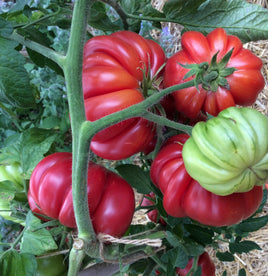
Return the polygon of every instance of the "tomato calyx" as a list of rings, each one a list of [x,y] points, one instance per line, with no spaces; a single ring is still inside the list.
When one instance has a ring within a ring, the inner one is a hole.
[[[219,51],[214,54],[211,60],[210,64],[207,62],[203,62],[199,64],[181,64],[179,65],[187,69],[190,69],[183,79],[186,79],[194,76],[194,84],[198,91],[199,91],[198,85],[201,84],[203,89],[214,92],[218,91],[218,86],[221,86],[228,90],[230,89],[226,77],[232,74],[237,69],[233,67],[226,67],[232,55],[233,49],[231,49],[221,60],[217,62],[217,58],[219,53]]]

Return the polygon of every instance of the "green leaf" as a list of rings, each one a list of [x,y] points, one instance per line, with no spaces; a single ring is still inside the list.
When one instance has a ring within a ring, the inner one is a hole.
[[[181,243],[177,237],[178,236],[175,236],[172,232],[168,231],[166,232],[167,236],[166,238],[167,240],[170,244],[170,245],[174,247],[181,246]]]
[[[0,36],[6,37],[12,34],[13,28],[11,23],[0,17]]]
[[[247,3],[247,1],[241,0],[231,0],[227,1],[217,0],[208,0],[201,4],[196,11],[184,9],[176,15],[175,11],[168,12],[166,16],[174,22],[181,24],[185,27],[184,31],[193,30],[202,32],[206,35],[214,29],[218,27],[224,28],[228,34],[236,35],[241,39],[243,43],[247,42],[260,40],[268,38],[268,16],[267,9],[261,7],[260,5]],[[194,0],[192,1],[184,1],[187,2],[195,2]]]
[[[256,231],[265,226],[268,222],[268,215],[264,215],[266,216],[263,216],[255,218],[251,218],[247,220],[242,222],[235,227],[235,231],[238,232],[251,232]]]
[[[100,2],[95,2],[92,6],[89,12],[88,23],[88,24],[97,29],[105,31],[116,31],[120,29],[122,27],[118,25],[114,23],[113,23],[107,15],[107,13],[106,8],[104,4]]]
[[[192,13],[197,10],[197,9],[202,3],[206,1],[207,0],[187,0],[189,1],[181,0],[170,0],[166,2],[163,8],[163,11],[167,18],[174,19],[178,18],[182,16],[186,13]]]
[[[51,46],[53,42],[48,38],[47,34],[44,33],[40,31],[36,28],[31,26],[27,28],[21,29],[18,30],[18,33],[28,39],[38,43],[46,47],[51,48]],[[59,67],[60,66],[50,59],[35,51],[28,48],[26,48],[28,54],[32,61],[39,67],[43,67],[47,66],[54,70],[56,72],[61,75],[63,75],[62,71],[63,70]]]
[[[31,128],[23,132],[18,136],[16,135],[17,140],[12,143],[1,149],[2,153],[1,154],[0,161],[13,162],[20,162],[25,178],[29,177],[31,175],[32,171],[39,161],[43,159],[45,154],[48,152],[52,144],[55,140],[57,136],[56,132],[53,130],[42,129],[36,128]]]
[[[41,221],[30,212],[27,214],[26,221],[26,225],[25,227],[26,229],[23,235],[21,243],[21,252],[23,253],[27,253],[31,254],[40,255],[47,253],[49,251],[57,249],[58,247],[49,231],[45,228],[40,229]]]
[[[44,154],[47,153],[55,139],[56,139],[57,135],[53,130],[40,129],[36,128],[32,128],[22,133],[20,148],[21,164],[24,173],[31,173],[32,170],[37,164],[40,161],[44,158]]]
[[[27,72],[24,67],[25,62],[25,58],[13,48],[17,45],[14,42],[6,40],[0,37],[0,101],[2,101],[16,107],[25,108],[33,107],[35,103],[35,99],[30,83],[29,77]]]
[[[151,192],[152,191],[150,179],[149,174],[149,172],[145,172],[143,169],[138,166],[130,164],[123,164],[125,165],[120,165],[116,167],[116,169],[119,173],[132,187],[136,189],[138,193],[147,194]]]
[[[233,242],[229,244],[229,247],[230,251],[232,254],[237,253],[241,254],[243,253],[247,253],[251,251],[252,250],[261,250],[261,247],[260,249],[259,245],[252,241],[246,240],[245,241],[237,242]]]
[[[246,273],[245,268],[244,270],[243,268],[239,270],[238,276],[246,276]]]
[[[235,260],[233,255],[229,252],[228,251],[224,252],[219,252],[219,250],[216,254],[216,257],[221,261],[227,262],[231,262]]]
[[[34,276],[37,268],[37,263],[34,255],[32,254],[23,253],[19,253],[15,250],[8,250],[3,253],[0,257],[0,275],[3,276]]]
[[[214,232],[211,230],[207,228],[202,227],[198,225],[190,224],[185,224],[184,226],[185,228],[196,241],[200,243],[205,245],[213,243],[212,242],[212,237],[214,236]]]
[[[204,251],[204,247],[201,245],[192,241],[189,239],[185,239],[185,243],[184,241],[183,245],[187,251],[188,255],[191,256],[197,256],[201,255]]]

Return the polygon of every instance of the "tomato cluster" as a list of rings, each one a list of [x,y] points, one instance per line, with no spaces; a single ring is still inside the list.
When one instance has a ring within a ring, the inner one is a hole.
[[[248,192],[240,193],[234,193],[227,196],[220,196],[212,193],[203,188],[200,184],[189,175],[185,168],[182,153],[184,143],[190,138],[185,134],[180,134],[170,138],[165,144],[154,160],[151,167],[151,178],[153,182],[163,193],[163,206],[168,214],[174,217],[189,217],[205,225],[218,226],[222,226],[233,225],[250,216],[256,211],[262,199],[264,189],[260,186],[256,186]]]
[[[263,185],[268,179],[268,119],[257,111],[249,108],[235,108],[236,105],[248,106],[254,103],[264,86],[264,79],[261,73],[262,61],[248,50],[244,49],[242,43],[237,37],[229,35],[221,28],[217,28],[206,36],[198,32],[190,31],[184,33],[181,40],[182,49],[167,60],[163,50],[154,40],[146,39],[131,31],[121,31],[108,35],[102,35],[91,38],[84,44],[82,81],[86,120],[95,121],[143,101],[149,94],[174,85],[183,83],[196,77],[196,86],[175,91],[162,100],[162,107],[155,109],[157,113],[179,122],[187,121],[193,126],[192,137],[181,133],[170,138],[164,143],[151,164],[150,176],[153,183],[163,193],[163,206],[168,215],[175,217],[188,217],[202,224],[219,227],[233,225],[253,215],[261,203],[263,192]],[[123,178],[101,166],[90,161],[88,169],[87,189],[89,209],[95,231],[121,237],[127,230],[134,214],[135,202],[133,190]],[[47,156],[37,165],[32,174],[29,185],[28,199],[32,212],[59,220],[62,224],[72,228],[76,226],[72,197],[72,153],[61,152]],[[95,134],[90,144],[91,150],[100,157],[111,160],[122,160],[140,152],[150,153],[157,137],[156,124],[141,117],[130,117]],[[198,264],[202,269],[202,275],[215,275],[215,267],[206,252],[199,257]],[[147,215],[152,221],[166,225],[165,221],[159,217],[158,209],[148,211]],[[147,207],[154,204],[155,195],[151,193],[144,198],[141,205]],[[185,269],[177,269],[178,275],[186,275],[192,266],[192,258]],[[165,136],[167,128],[163,127],[160,136]],[[217,117],[207,120],[207,114]],[[165,112],[159,112],[163,107]]]

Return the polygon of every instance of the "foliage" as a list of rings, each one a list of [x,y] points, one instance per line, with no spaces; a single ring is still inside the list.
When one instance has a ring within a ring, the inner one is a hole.
[[[74,1],[52,0],[24,0],[0,4],[0,166],[20,164],[19,176],[22,180],[19,189],[12,177],[0,181],[0,199],[5,203],[0,206],[8,217],[9,221],[0,218],[0,275],[7,275],[35,275],[39,257],[61,252],[69,269],[68,275],[77,275],[78,271],[93,263],[118,262],[120,266],[120,273],[151,275],[156,275],[156,270],[163,274],[175,275],[175,267],[185,268],[190,258],[196,259],[210,246],[215,249],[218,260],[230,262],[234,260],[234,255],[261,249],[257,243],[247,240],[248,235],[266,225],[268,221],[268,215],[260,215],[267,200],[267,190],[263,190],[263,200],[255,214],[238,224],[221,227],[216,227],[204,225],[188,217],[178,218],[168,215],[164,207],[162,191],[152,183],[150,176],[151,164],[166,138],[182,132],[191,134],[192,126],[196,123],[173,109],[173,104],[167,95],[179,89],[196,86],[202,78],[162,90],[161,79],[145,78],[139,90],[145,90],[148,97],[142,101],[120,111],[102,117],[95,121],[86,121],[83,98],[82,83],[83,41],[98,35],[109,35],[121,30],[133,31],[148,39],[152,39],[151,30],[157,30],[160,34],[160,44],[166,51],[170,46],[170,35],[160,22],[171,22],[181,24],[184,32],[191,30],[199,31],[205,35],[217,27],[224,28],[229,35],[236,35],[244,42],[268,39],[268,14],[266,9],[254,4],[250,4],[243,0],[192,0],[188,1],[174,0],[166,1],[162,11],[156,10],[149,0],[137,1],[124,0],[116,1],[110,0],[100,1],[80,0]],[[156,249],[143,242],[136,245],[126,243],[118,245],[114,242],[108,242],[95,235],[91,221],[84,218],[88,216],[87,199],[86,176],[89,158],[104,165],[120,175],[140,194],[145,197],[152,191],[155,195],[150,206],[137,206],[136,210],[142,209],[155,210],[165,223],[157,225],[153,222],[131,225],[121,240],[144,242],[153,239],[161,240],[162,246]],[[41,215],[37,217],[33,214],[27,201],[29,180],[36,165],[49,154],[64,151],[73,153],[73,202],[77,228],[67,228],[57,221]],[[155,138],[152,152],[139,154],[118,162],[107,161],[93,155],[89,150],[90,141],[97,132],[131,117],[141,117],[154,123]],[[200,275],[200,269],[194,260],[192,269],[193,275]],[[222,241],[228,245],[228,250],[223,252],[219,245]],[[144,78],[150,65],[150,61],[141,74]],[[244,275],[246,271],[240,270],[239,275]]]

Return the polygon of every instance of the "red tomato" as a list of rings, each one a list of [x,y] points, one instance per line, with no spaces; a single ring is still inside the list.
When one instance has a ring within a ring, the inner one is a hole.
[[[90,162],[88,169],[88,184],[87,188],[88,198],[88,204],[94,229],[98,233],[104,233],[119,237],[125,233],[131,223],[135,207],[135,200],[134,193],[130,185],[126,181],[116,174],[97,164]],[[76,227],[73,205],[72,194],[72,153],[62,152],[50,155],[41,160],[35,168],[31,176],[29,185],[28,200],[32,211],[37,213],[42,214],[54,219],[58,219],[64,225],[71,228]]]
[[[221,85],[219,76],[216,80],[218,87],[215,92],[208,88],[206,89],[199,85],[199,91],[194,87],[179,90],[172,93],[174,98],[177,110],[184,113],[188,118],[195,118],[201,110],[215,116],[221,111],[231,106],[239,105],[246,106],[252,105],[255,102],[258,95],[264,87],[265,83],[264,78],[260,71],[262,67],[262,61],[250,51],[243,48],[242,42],[237,37],[226,34],[225,30],[221,28],[217,28],[210,33],[205,37],[202,33],[194,31],[189,31],[184,33],[181,40],[182,50],[174,54],[167,62],[164,75],[164,86],[168,87],[185,82],[194,77],[190,77],[185,80],[183,79],[185,75],[189,70],[179,64],[199,64],[203,62],[211,63],[212,58],[218,51],[217,63],[233,48],[233,52],[226,67],[232,67],[237,70],[226,77],[222,75],[225,68],[222,68],[218,65],[217,71],[221,77],[225,77],[228,83],[227,87]]]
[[[156,42],[144,38],[136,33],[129,31],[120,31],[109,35],[97,36],[89,40],[84,47],[83,75],[82,75],[86,114],[87,120],[94,121],[112,113],[119,111],[144,100],[141,86],[144,76],[143,72],[144,70],[150,80],[165,62],[165,55],[163,50]],[[128,158],[134,154],[142,151],[146,152],[152,143],[155,135],[155,127],[153,123],[141,118],[133,118],[121,122],[105,129],[94,136],[91,143],[91,148],[94,153],[101,157],[106,159],[117,160]]]
[[[263,187],[256,186],[248,192],[242,193],[236,193],[226,196],[218,196],[206,190],[196,181],[190,177],[185,168],[182,156],[182,151],[183,145],[189,137],[187,134],[180,134],[170,138],[164,145],[157,155],[152,164],[150,173],[152,181],[163,192],[163,205],[167,213],[174,217],[189,217],[205,225],[218,226],[226,226],[235,224],[253,215],[261,203],[263,194]]]

